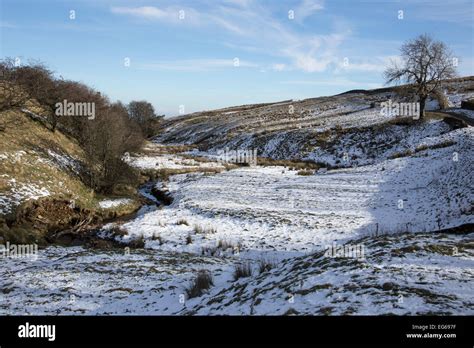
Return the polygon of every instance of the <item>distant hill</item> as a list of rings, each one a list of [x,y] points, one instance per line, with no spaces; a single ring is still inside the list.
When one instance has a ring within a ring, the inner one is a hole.
[[[386,146],[404,137],[404,132],[399,132],[403,122],[400,117],[381,115],[382,103],[389,100],[410,102],[414,101],[398,94],[395,87],[370,90],[352,90],[338,95],[314,98],[297,101],[288,100],[276,103],[248,105],[195,113],[169,119],[163,124],[160,134],[155,137],[156,142],[169,143],[181,143],[193,145],[204,151],[213,152],[227,147],[233,149],[257,149],[259,156],[280,159],[313,160],[324,155],[333,156],[326,163],[330,164],[336,161],[335,156],[322,150],[326,149],[330,152],[332,147],[359,133],[364,133],[368,141],[378,141]],[[462,100],[471,99],[474,95],[474,76],[445,81],[442,89],[446,96],[451,107],[460,107]],[[435,110],[439,108],[439,101],[434,97],[427,102],[427,110]],[[379,127],[385,127],[387,130],[385,139],[374,138],[374,134],[379,134]],[[342,157],[342,153],[337,155]]]

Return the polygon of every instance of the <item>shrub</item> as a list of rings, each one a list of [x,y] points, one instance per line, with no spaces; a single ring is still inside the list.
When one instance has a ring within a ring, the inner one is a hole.
[[[189,226],[189,224],[187,220],[185,219],[179,219],[176,224],[179,225],[185,225]]]
[[[2,108],[18,106],[26,102],[27,98],[12,98],[12,88],[25,93],[31,98],[36,99],[45,110],[52,130],[56,129],[58,118],[54,111],[55,105],[58,100],[59,89],[57,87],[57,82],[52,71],[47,68],[44,64],[36,61],[31,61],[27,64],[21,65],[15,64],[14,60],[10,58],[5,58],[0,63],[0,70],[3,89],[8,100],[6,103],[2,102]]]
[[[156,241],[156,239],[159,243],[159,245],[162,245],[164,241],[163,241],[162,237],[158,234],[155,233],[151,238],[153,241]]]
[[[196,234],[213,234],[217,232],[217,230],[216,229],[212,227],[208,227],[204,228],[203,227],[199,225],[195,225],[194,228],[195,235]]]
[[[186,243],[187,245],[192,244],[193,241],[191,236],[189,233],[186,238]]]
[[[247,263],[243,264],[237,264],[234,270],[234,275],[233,273],[234,280],[237,280],[241,278],[248,277],[252,275],[252,269],[250,263]]]
[[[265,260],[260,260],[259,263],[259,273],[262,273],[271,270],[273,267],[274,269],[275,264],[269,261]]]
[[[241,247],[238,245],[234,245],[236,244],[223,240],[219,240],[217,244],[217,248],[224,250],[237,248]]]
[[[141,249],[145,247],[145,239],[143,235],[140,235],[138,238],[134,239],[131,240],[128,244],[129,247],[132,248],[136,248]]]
[[[314,171],[310,170],[301,170],[297,172],[297,175],[305,176],[309,176],[314,174]]]
[[[188,298],[192,298],[201,296],[201,295],[213,285],[213,279],[210,273],[206,270],[200,270],[190,286],[186,289],[186,291]]]
[[[156,116],[154,108],[151,103],[144,101],[131,101],[128,106],[128,112],[129,116],[134,122],[138,124],[140,128],[143,135],[148,138],[156,134],[162,121],[164,116]]]

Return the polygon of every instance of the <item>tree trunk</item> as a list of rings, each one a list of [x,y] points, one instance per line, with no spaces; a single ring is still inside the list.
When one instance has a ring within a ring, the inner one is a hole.
[[[427,97],[426,96],[422,96],[419,101],[420,105],[419,111],[420,113],[419,119],[424,119],[425,113],[424,115],[426,102]]]

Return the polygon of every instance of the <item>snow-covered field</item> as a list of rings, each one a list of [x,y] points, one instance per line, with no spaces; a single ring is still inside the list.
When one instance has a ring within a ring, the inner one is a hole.
[[[364,258],[329,257],[323,252],[284,261],[280,266],[260,274],[256,271],[254,276],[240,279],[229,287],[208,295],[187,313],[201,315],[211,315],[217,313],[225,315],[280,315],[284,314],[315,315],[376,315],[385,314],[406,315],[437,314],[455,314],[472,315],[474,311],[474,295],[472,287],[474,276],[474,233],[462,236],[454,236],[427,234],[411,234],[371,237],[355,241],[356,245],[363,245]]]
[[[193,159],[183,158],[182,157],[165,154],[161,155],[135,156],[126,158],[127,163],[132,166],[139,169],[152,169],[156,170],[163,169],[188,169],[211,168],[223,168],[222,164],[214,162],[199,162]]]
[[[276,251],[307,252],[318,250],[334,241],[344,241],[362,236],[389,233],[434,231],[474,222],[470,210],[474,194],[472,188],[474,166],[471,160],[474,154],[472,128],[465,128],[448,133],[454,144],[442,148],[422,150],[413,155],[384,161],[378,164],[330,171],[321,174],[302,176],[283,167],[254,167],[237,169],[213,175],[187,174],[173,176],[167,187],[174,198],[172,205],[141,216],[121,226],[129,232],[123,239],[145,238],[147,248],[192,252],[199,254],[222,244],[243,253],[267,252]]]
[[[143,250],[131,250],[105,251],[87,250],[80,247],[65,248],[61,247],[51,247],[39,251],[38,255],[22,258],[2,258],[0,290],[3,294],[0,298],[0,315],[55,315],[59,314],[70,315],[93,314],[171,314],[186,309],[186,302],[182,300],[189,282],[197,271],[204,268],[212,271],[215,279],[221,274],[223,279],[228,278],[223,270],[230,267],[228,261],[221,259]]]
[[[465,116],[471,119],[474,119],[474,110],[462,109],[450,109],[451,112],[457,113]]]
[[[193,173],[171,176],[168,188],[175,201],[169,206],[142,211],[133,220],[120,224],[129,234],[117,238],[126,241],[144,237],[146,249],[104,251],[51,247],[41,251],[37,259],[7,259],[1,279],[8,279],[2,290],[6,295],[0,307],[4,314],[129,314],[270,315],[293,314],[317,315],[418,314],[474,314],[474,308],[474,234],[438,234],[436,230],[472,223],[472,187],[473,163],[472,128],[463,128],[434,137],[433,145],[448,137],[453,143],[448,146],[425,148],[411,155],[382,161],[376,164],[334,170],[303,177],[285,167],[259,167],[241,168],[210,175]],[[211,289],[201,296],[189,299],[186,291],[200,270],[207,270],[214,280]],[[252,274],[247,277],[233,279],[237,265],[249,265]],[[341,254],[330,254],[326,251],[348,246]],[[113,225],[108,225],[103,231],[106,236]]]
[[[104,209],[108,209],[119,206],[128,204],[132,202],[132,200],[130,199],[120,198],[122,199],[108,199],[100,201],[99,201],[98,205],[99,203],[100,208]]]

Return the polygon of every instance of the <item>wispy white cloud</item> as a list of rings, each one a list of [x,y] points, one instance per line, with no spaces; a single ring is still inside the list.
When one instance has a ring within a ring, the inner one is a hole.
[[[270,53],[273,55],[287,58],[290,62],[284,69],[295,69],[307,72],[318,72],[325,71],[335,61],[337,48],[350,34],[350,29],[342,27],[330,34],[304,34],[295,32],[294,21],[289,19],[283,21],[272,16],[270,11],[253,2],[249,2],[244,6],[239,8],[219,7],[220,16],[240,27],[239,34],[248,38],[250,42],[259,41],[259,46],[262,52]],[[303,0],[298,7],[303,14],[303,18],[323,8],[322,2]],[[255,33],[260,33],[257,39]]]
[[[220,16],[209,16],[210,19],[216,24],[224,29],[225,29],[236,34],[243,35],[247,34],[246,33],[245,29],[233,22],[225,19]]]
[[[181,7],[173,6],[160,8],[152,6],[143,6],[141,7],[112,7],[111,12],[115,14],[124,15],[128,15],[137,18],[150,21],[158,21],[170,23],[180,23],[194,25],[199,25],[203,23],[204,19],[198,11],[189,7]]]
[[[294,14],[295,18],[294,19],[298,22],[302,22],[307,18],[311,16],[316,12],[320,11],[324,9],[324,4],[322,0],[303,0],[294,10]]]
[[[281,81],[280,84],[297,85],[304,85],[327,86],[337,86],[351,88],[349,87],[354,87],[372,89],[383,87],[380,83],[366,82],[355,81],[347,79],[319,79],[317,80],[293,80]]]
[[[400,56],[379,56],[364,58],[362,59],[358,57],[353,58],[347,57],[338,60],[337,64],[334,70],[335,73],[348,72],[354,71],[363,72],[383,72],[386,68],[392,61],[398,62],[402,61],[401,60]]]
[[[198,26],[206,26],[213,25],[238,38],[237,46],[257,48],[257,52],[288,59],[283,69],[281,65],[271,67],[272,70],[289,70],[294,69],[312,73],[326,71],[329,67],[337,65],[336,58],[337,47],[350,35],[350,30],[346,28],[340,28],[329,34],[305,34],[297,32],[294,21],[286,18],[277,17],[269,10],[258,3],[251,0],[227,0],[224,4],[213,6],[205,12],[189,8],[184,9],[186,18],[182,22]],[[179,21],[179,8],[175,7],[160,8],[146,6],[148,7],[115,7],[111,9],[113,13],[162,22],[171,23]],[[324,8],[321,0],[302,0],[295,11],[300,14],[301,20]],[[188,22],[188,13],[191,19]]]
[[[188,72],[200,72],[231,68],[257,68],[259,64],[247,61],[238,60],[238,63],[233,59],[188,59],[184,60],[160,61],[140,65],[138,69],[151,70],[164,70]]]
[[[273,69],[271,70],[278,71],[283,71],[287,69],[287,65],[282,63],[274,63],[276,64],[272,64],[271,68]]]
[[[303,39],[296,37],[293,38],[293,44],[282,50],[283,53],[292,60],[295,67],[306,72],[321,72],[326,70],[331,66],[335,65],[337,61],[337,56],[336,51],[338,47],[346,38],[351,31],[347,31],[328,35],[315,35],[311,38]]]
[[[126,14],[145,18],[156,19],[167,19],[175,15],[176,15],[177,17],[178,13],[170,13],[167,11],[160,9],[156,7],[148,6],[131,8],[127,7],[112,7],[112,13],[121,14]]]

